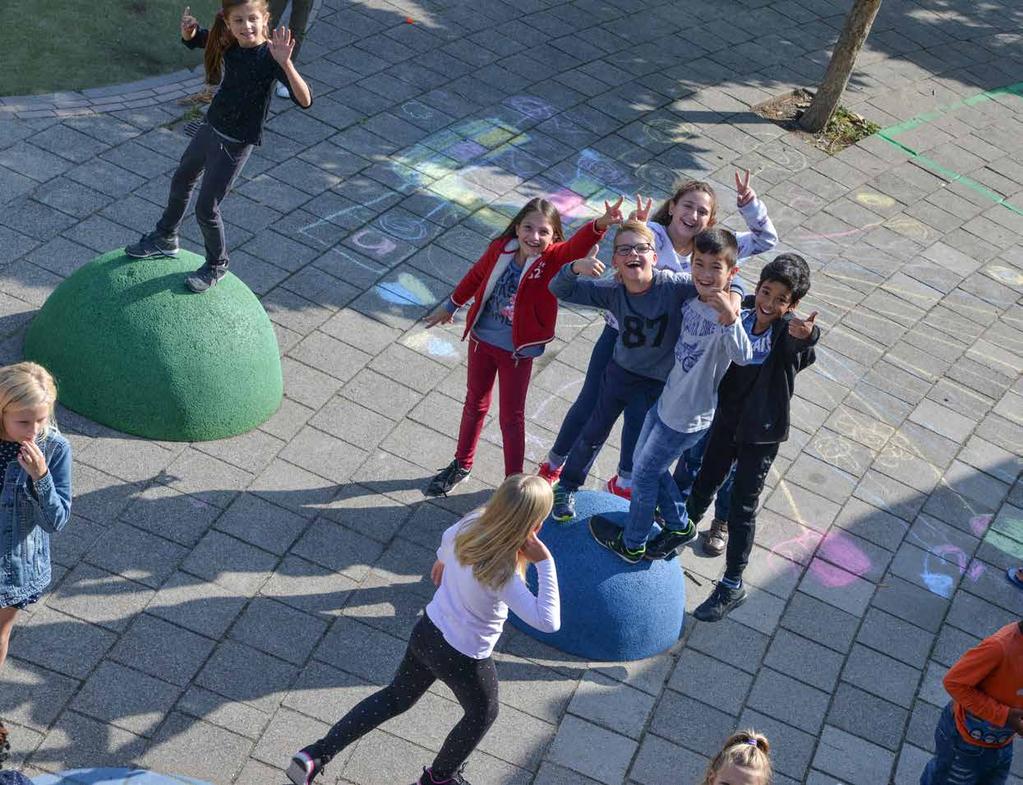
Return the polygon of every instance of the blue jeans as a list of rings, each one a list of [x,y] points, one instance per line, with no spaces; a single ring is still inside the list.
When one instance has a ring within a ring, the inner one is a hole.
[[[1005,785],[1009,774],[1013,755],[1013,743],[1001,748],[986,748],[969,743],[963,739],[956,726],[951,702],[942,711],[935,733],[935,756],[930,760],[920,778],[920,785]]]
[[[596,405],[599,397],[604,373],[611,359],[618,336],[617,330],[606,324],[593,348],[582,387],[576,399],[565,416],[549,456],[552,463],[563,464],[582,432],[583,428]],[[618,471],[619,477],[626,478],[631,476],[635,447],[647,409],[639,405],[626,406],[624,413]]]
[[[709,436],[709,429],[697,443],[683,453],[674,470],[673,477],[684,500],[689,498],[693,483],[701,467]],[[716,496],[714,518],[723,521],[728,521],[730,508],[730,498],[735,471],[734,464],[728,475]]]
[[[662,422],[654,405],[648,413],[637,444],[634,466],[632,493],[627,522],[623,534],[624,545],[631,549],[637,549],[645,544],[651,532],[655,508],[659,507],[667,529],[678,530],[685,529],[688,521],[684,500],[669,470],[671,466],[685,450],[697,443],[705,434],[706,430],[687,433],[676,431]]]
[[[581,487],[593,463],[619,416],[631,408],[644,412],[648,411],[658,399],[664,386],[663,380],[641,376],[624,369],[612,359],[607,365],[595,405],[569,454],[562,471],[559,487],[569,491],[574,491]]]

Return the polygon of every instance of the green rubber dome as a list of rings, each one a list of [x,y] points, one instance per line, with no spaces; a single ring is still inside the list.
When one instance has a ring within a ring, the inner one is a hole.
[[[29,327],[24,345],[24,356],[45,366],[56,376],[61,404],[98,422],[124,432],[154,439],[184,441],[219,439],[243,433],[266,421],[278,408],[284,391],[278,347],[271,323],[258,300],[243,282],[230,273],[204,295],[188,292],[183,279],[203,264],[203,258],[182,250],[175,259],[135,260],[116,250],[103,255],[80,268],[55,289]]]

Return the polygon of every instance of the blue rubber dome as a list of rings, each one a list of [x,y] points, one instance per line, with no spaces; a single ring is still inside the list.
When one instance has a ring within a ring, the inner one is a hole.
[[[561,605],[561,627],[556,633],[542,633],[511,614],[510,621],[517,629],[560,650],[592,660],[609,661],[637,660],[662,652],[677,642],[683,629],[685,601],[684,577],[677,561],[647,561],[631,566],[595,542],[587,527],[592,515],[613,513],[608,518],[619,518],[624,525],[629,502],[605,492],[582,491],[576,494],[576,518],[566,524],[547,519],[539,536],[551,551],[557,568]],[[536,571],[531,567],[526,578],[530,588],[536,590]]]

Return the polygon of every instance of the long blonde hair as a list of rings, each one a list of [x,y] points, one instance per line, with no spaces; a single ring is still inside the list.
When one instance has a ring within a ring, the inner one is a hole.
[[[56,384],[51,374],[42,366],[36,363],[25,361],[0,368],[0,438],[7,439],[2,422],[2,414],[9,409],[20,409],[44,405],[49,406],[49,421],[43,435],[44,439],[48,434],[50,429],[56,427],[54,408],[57,398]]]
[[[519,553],[531,533],[545,520],[553,507],[553,494],[547,481],[536,475],[510,475],[493,494],[480,516],[464,526],[456,537],[454,547],[456,557],[462,565],[471,566],[474,578],[481,584],[495,590],[500,588],[517,573],[524,578],[527,560]]]
[[[717,773],[728,764],[750,769],[760,778],[760,785],[770,785],[773,779],[773,769],[770,756],[770,744],[765,736],[753,730],[744,730],[732,734],[726,741],[723,747],[710,763],[701,785],[713,785]]]

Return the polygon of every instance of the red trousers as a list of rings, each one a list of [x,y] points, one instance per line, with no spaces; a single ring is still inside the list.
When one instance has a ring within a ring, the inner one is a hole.
[[[471,468],[485,417],[490,407],[495,376],[498,380],[500,400],[499,420],[502,436],[506,476],[522,472],[525,452],[525,404],[533,358],[514,358],[511,352],[469,336],[467,389],[455,457],[462,466]]]

